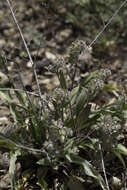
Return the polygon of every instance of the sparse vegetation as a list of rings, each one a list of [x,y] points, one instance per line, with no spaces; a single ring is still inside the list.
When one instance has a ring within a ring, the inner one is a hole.
[[[9,170],[10,183],[5,187],[1,184],[1,189],[22,190],[34,189],[49,190],[82,190],[87,189],[91,190],[100,189],[106,190],[113,189],[126,189],[126,158],[127,154],[126,141],[124,135],[127,117],[126,115],[127,111],[126,92],[123,85],[123,90],[110,84],[112,72],[110,68],[104,68],[99,65],[97,70],[91,71],[82,75],[81,70],[81,64],[82,54],[91,54],[89,48],[83,40],[77,40],[72,42],[65,56],[58,56],[43,67],[47,72],[57,77],[59,85],[54,89],[48,92],[42,93],[40,85],[38,82],[36,61],[32,62],[34,58],[30,56],[28,51],[28,57],[33,65],[32,66],[37,87],[37,93],[31,92],[26,89],[19,71],[20,80],[22,84],[22,89],[15,88],[15,80],[9,69],[8,57],[4,50],[1,51],[0,60],[0,65],[1,69],[6,75],[9,86],[9,88],[4,84],[0,85],[1,106],[7,107],[10,111],[8,118],[9,124],[5,128],[4,124],[0,130],[0,147],[2,155],[0,165],[6,163]],[[74,1],[69,3],[61,4],[46,1],[42,3],[51,10],[55,10],[59,15],[60,6],[74,10],[75,17],[72,13],[65,12],[66,21],[73,23],[77,27],[83,29],[84,25],[80,19],[83,19],[76,14],[82,13],[82,10],[87,7],[93,11],[93,15],[105,11],[105,2],[100,3],[99,1]],[[3,176],[4,171],[0,168],[1,176]],[[87,18],[90,22],[91,11]],[[27,59],[26,53],[24,58]],[[65,19],[63,15],[61,19]],[[116,34],[115,38],[119,38]],[[107,1],[111,4],[111,1]]]

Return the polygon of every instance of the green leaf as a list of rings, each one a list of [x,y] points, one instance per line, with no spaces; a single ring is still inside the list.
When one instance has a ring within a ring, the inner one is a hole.
[[[116,148],[117,151],[120,151],[118,152],[124,155],[127,156],[127,148],[121,144],[118,144]]]
[[[118,157],[122,164],[123,164],[124,168],[126,168],[126,165],[122,156],[117,150],[113,150],[114,154]]]
[[[64,149],[63,153],[64,151],[64,154],[66,154],[70,152],[72,152],[72,148],[75,140],[76,139],[72,138],[68,140],[65,145]]]
[[[85,88],[82,88],[81,92],[77,98],[76,103],[76,112],[78,116],[79,113],[83,108],[86,103],[87,105],[87,100],[88,96],[87,98],[87,93]]]
[[[81,86],[86,86],[92,79],[97,78],[98,78],[98,71],[96,71],[92,73],[86,78],[82,81]]]
[[[102,177],[97,172],[90,163],[86,160],[85,160],[79,156],[72,154],[68,154],[67,153],[66,158],[69,162],[77,164],[83,167],[86,175],[90,176],[97,180],[98,184],[99,183],[103,190],[107,190],[106,189],[105,183]]]
[[[16,105],[12,103],[13,104],[9,104],[10,109],[10,113],[11,113],[13,117],[15,122],[17,122],[21,120],[24,120],[23,116],[22,118],[23,115],[17,110]]]
[[[70,97],[71,101],[72,106],[76,101],[78,95],[79,89],[79,87],[76,87],[72,89],[71,94],[71,99]]]
[[[77,118],[77,124],[79,128],[87,121],[90,113],[91,107],[91,105],[89,104],[84,108],[83,108],[81,112],[79,114]]]
[[[0,133],[0,147],[9,149],[10,150],[16,150],[17,149],[16,146],[13,145],[8,139],[8,142],[6,137],[3,137],[5,136]]]
[[[8,102],[8,103],[12,103],[13,101],[7,93],[5,92],[0,91],[0,94],[1,98],[2,98]]]
[[[48,158],[44,158],[40,160],[37,162],[37,164],[45,166],[51,166],[52,164],[50,159]]]
[[[118,144],[116,148],[113,149],[114,154],[117,156],[125,168],[126,168],[126,165],[122,156],[122,155],[127,156],[127,148],[121,144]]]
[[[79,144],[79,148],[84,149],[82,150],[86,150],[88,147],[90,151],[91,148],[91,150],[95,151],[98,145],[98,139],[94,138],[90,138],[86,141],[84,141]]]
[[[39,143],[39,145],[42,145],[43,141],[44,142],[46,138],[46,125],[44,121],[39,121],[37,120],[39,119],[34,116],[33,115],[30,119],[30,129],[29,127],[31,135],[33,139],[36,143]]]
[[[60,70],[59,74],[59,78],[60,84],[63,89],[67,89],[66,78],[65,80],[64,74],[62,70]]]
[[[11,190],[15,190],[15,173],[16,161],[18,156],[22,154],[21,153],[20,150],[16,150],[15,152],[11,152],[10,155],[10,162],[9,173],[11,180]]]
[[[85,160],[82,158],[78,156],[73,154],[68,154],[70,155],[66,155],[67,160],[70,162],[75,163],[79,165],[83,166],[84,169],[86,174],[89,176],[96,178],[97,178],[96,175],[95,176],[92,170],[92,165],[86,160]]]

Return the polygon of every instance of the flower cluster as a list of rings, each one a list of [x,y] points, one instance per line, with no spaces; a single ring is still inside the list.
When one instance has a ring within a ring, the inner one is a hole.
[[[87,46],[85,42],[86,41],[80,40],[76,40],[78,41],[73,42],[71,47],[69,49],[69,61],[68,59],[69,63],[73,64],[71,65],[76,64],[77,64],[79,56],[83,50],[84,51],[86,48],[87,50]]]
[[[88,90],[88,94],[92,97],[95,97],[98,93],[98,92],[104,88],[104,81],[100,79],[96,78],[94,79],[93,79],[89,82],[87,86]]]
[[[98,124],[98,126],[99,138],[102,144],[104,149],[108,151],[110,151],[115,145],[117,141],[117,138],[120,133],[121,125],[118,119],[119,118],[113,117],[110,115],[104,115]]]
[[[104,133],[110,135],[117,132],[121,129],[121,126],[117,118],[114,117],[114,118],[110,115],[105,115],[101,121],[100,123],[100,127],[102,128]]]
[[[99,73],[100,77],[104,80],[106,80],[110,75],[111,77],[111,70],[107,69],[101,69]]]
[[[58,70],[65,67],[65,59],[63,57],[59,57],[57,58],[56,59],[54,63],[49,65],[48,68],[49,71],[53,73],[57,73],[60,71]]]

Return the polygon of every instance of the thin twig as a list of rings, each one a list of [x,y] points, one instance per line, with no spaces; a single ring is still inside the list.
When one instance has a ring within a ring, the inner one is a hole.
[[[94,44],[104,31],[112,21],[118,13],[123,6],[124,6],[127,1],[127,0],[124,0],[124,1],[120,6],[113,14],[108,21],[106,25],[104,25],[104,27],[102,29],[95,38],[90,44],[88,47],[89,48]]]
[[[101,146],[100,142],[99,145],[99,149],[101,157],[102,167],[104,175],[107,188],[107,190],[110,190],[107,178],[105,169],[103,156]]]
[[[7,140],[5,141],[13,145],[18,148],[19,148],[30,151],[34,152],[43,153],[45,157],[47,155],[45,151],[45,150],[38,149],[32,148],[29,147],[21,144],[17,143],[10,139],[1,134],[0,135],[0,139]]]
[[[27,91],[20,89],[6,88],[0,88],[0,91],[17,91],[23,93],[27,94],[25,93],[39,97],[39,95],[35,93]]]
[[[32,58],[28,47],[24,37],[21,29],[19,25],[13,10],[9,0],[6,0],[7,2],[12,15],[14,22],[16,25],[18,29],[20,36],[22,40],[28,56],[30,61],[32,65],[33,71],[35,78],[37,86],[39,96],[41,101],[42,107],[41,107],[44,112],[45,112],[44,106],[44,102],[42,96],[39,83],[35,67],[35,65]]]
[[[102,29],[96,36],[94,40],[88,45],[87,49],[91,48],[92,46],[98,39],[109,25],[118,13],[123,6],[127,3],[127,0],[124,0],[124,1],[120,6],[113,14],[109,19],[107,23],[106,23]],[[86,50],[86,48],[81,54],[80,56],[84,56],[82,55],[85,54]]]

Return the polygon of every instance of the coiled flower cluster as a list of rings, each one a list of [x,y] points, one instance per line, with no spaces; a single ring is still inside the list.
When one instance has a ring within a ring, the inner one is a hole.
[[[121,124],[118,118],[117,117],[113,117],[110,115],[103,115],[99,123],[98,122],[98,126],[99,138],[105,150],[109,151],[110,150],[115,146],[118,135],[120,134]]]

